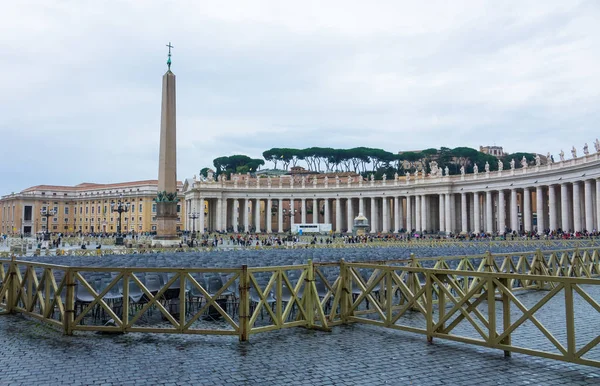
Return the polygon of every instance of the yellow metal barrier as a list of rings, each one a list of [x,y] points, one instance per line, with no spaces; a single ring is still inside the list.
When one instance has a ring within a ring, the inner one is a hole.
[[[600,343],[600,336],[578,338],[584,342],[576,345],[576,327],[586,327],[589,322],[575,319],[577,305],[600,312],[600,306],[590,292],[597,295],[600,290],[600,282],[596,279],[513,274],[493,272],[470,272],[476,284],[465,290],[461,282],[456,280],[456,271],[406,267],[383,266],[375,264],[345,263],[342,276],[347,283],[345,291],[340,291],[340,303],[349,302],[346,318],[348,322],[364,323],[426,335],[430,342],[435,338],[446,339],[504,350],[505,355],[515,352],[586,365],[600,367],[600,360],[588,354]],[[565,310],[563,327],[566,334],[562,341],[534,314],[550,302],[561,304]],[[528,306],[516,296],[509,283],[515,280],[550,283],[551,289]],[[517,329],[527,322],[535,328],[527,334],[538,332],[545,338],[544,343],[552,348],[543,350],[529,344],[529,338],[518,344],[514,343],[513,337]],[[424,283],[415,290],[402,279],[403,273],[424,277]],[[352,298],[350,289],[354,283],[361,289],[360,294]],[[465,334],[466,328],[457,328],[466,324],[475,334]],[[522,313],[514,322],[510,315],[516,311]],[[369,270],[370,276],[366,278],[359,270]],[[574,295],[579,295],[579,304],[574,303]]]
[[[587,312],[600,312],[600,306],[595,299],[600,293],[600,281],[592,277],[599,275],[599,248],[582,248],[572,250],[501,254],[420,259],[413,256],[407,260],[371,263],[341,262],[272,267],[208,268],[128,268],[71,267],[15,260],[0,260],[0,313],[21,313],[58,327],[70,335],[76,331],[139,332],[236,335],[244,342],[251,334],[293,327],[302,327],[329,331],[332,326],[349,323],[363,323],[425,335],[428,340],[445,339],[503,350],[507,356],[515,352],[599,367],[600,360],[591,354],[600,341],[600,336],[575,337],[579,324],[590,322],[574,317],[585,306]],[[551,302],[565,310],[552,316],[552,320],[562,316],[565,334],[556,337],[536,312]],[[515,341],[522,338],[524,324],[528,324],[526,335],[537,332],[545,339],[546,346]],[[516,295],[516,290],[545,290],[526,302]],[[111,323],[104,325],[93,324],[96,319],[110,319]]]

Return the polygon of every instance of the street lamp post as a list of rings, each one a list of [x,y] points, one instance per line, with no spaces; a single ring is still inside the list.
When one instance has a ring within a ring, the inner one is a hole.
[[[50,225],[49,222],[49,218],[55,216],[57,212],[53,209],[48,209],[42,208],[40,211],[41,216],[46,218],[46,231],[44,234],[44,241],[49,241],[50,239],[50,233],[49,229]]]
[[[116,203],[111,201],[111,210],[118,213],[117,232],[117,236],[115,240],[115,245],[124,245],[123,238],[121,230],[122,218],[122,213],[128,212],[130,207],[130,202],[125,202],[127,203],[122,202],[122,194]]]
[[[192,221],[192,232],[191,237],[192,241],[192,248],[194,245],[194,241],[196,238],[195,221],[198,217],[199,219],[200,214],[196,212],[193,212],[189,214],[189,217]]]
[[[288,210],[289,209],[283,209],[283,215],[289,218],[289,222],[290,226],[289,230],[288,241],[293,241],[292,231],[291,224],[291,219],[294,218],[294,217],[298,211],[296,209],[292,209]]]

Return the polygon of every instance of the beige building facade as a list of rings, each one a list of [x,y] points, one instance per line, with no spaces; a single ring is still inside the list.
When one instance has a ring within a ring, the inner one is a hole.
[[[73,234],[106,233],[116,233],[119,214],[111,209],[111,203],[121,202],[129,205],[129,211],[121,214],[122,233],[144,234],[157,232],[156,214],[157,180],[138,181],[108,184],[84,183],[74,186],[39,185],[28,188],[18,193],[2,196],[0,200],[0,233],[12,235],[44,233],[48,228],[51,233]],[[185,201],[181,199],[177,206],[177,231],[185,231],[183,219],[178,215],[184,213]],[[41,213],[46,210],[53,210],[56,214],[48,219],[49,227]],[[182,183],[178,182],[177,194],[181,195]]]

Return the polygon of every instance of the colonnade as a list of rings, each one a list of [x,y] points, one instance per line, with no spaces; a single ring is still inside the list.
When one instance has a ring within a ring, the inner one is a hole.
[[[190,200],[186,206],[190,212],[195,208],[206,207],[206,215],[198,218],[195,226],[197,230],[242,232],[255,231],[270,233],[281,233],[289,231],[295,223],[319,223],[332,224],[332,230],[339,233],[352,230],[354,218],[360,213],[369,219],[371,233],[393,233],[405,230],[433,233],[470,233],[475,232],[498,233],[514,231],[529,231],[558,230],[579,232],[600,229],[600,179],[596,178],[578,181],[541,184],[534,183],[530,186],[487,187],[480,189],[476,186],[455,187],[442,187],[438,193],[433,189],[392,187],[372,189],[365,191],[347,189],[340,192],[324,190],[310,194],[314,197],[303,197],[301,189],[276,195],[269,191],[269,197],[260,197],[259,192],[253,192],[254,197],[240,198],[227,196],[233,192],[221,191],[218,197],[204,197],[200,194],[196,200]],[[186,229],[192,229],[192,223]]]

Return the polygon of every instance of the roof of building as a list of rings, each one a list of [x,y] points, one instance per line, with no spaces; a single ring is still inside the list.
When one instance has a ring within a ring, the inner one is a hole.
[[[135,181],[103,184],[86,182],[73,186],[47,185],[38,185],[27,188],[21,192],[27,192],[45,190],[77,191],[83,190],[96,189],[108,189],[129,187],[133,186],[152,185],[157,185],[159,180],[141,180],[139,181]],[[177,181],[178,188],[183,186],[182,181]]]

